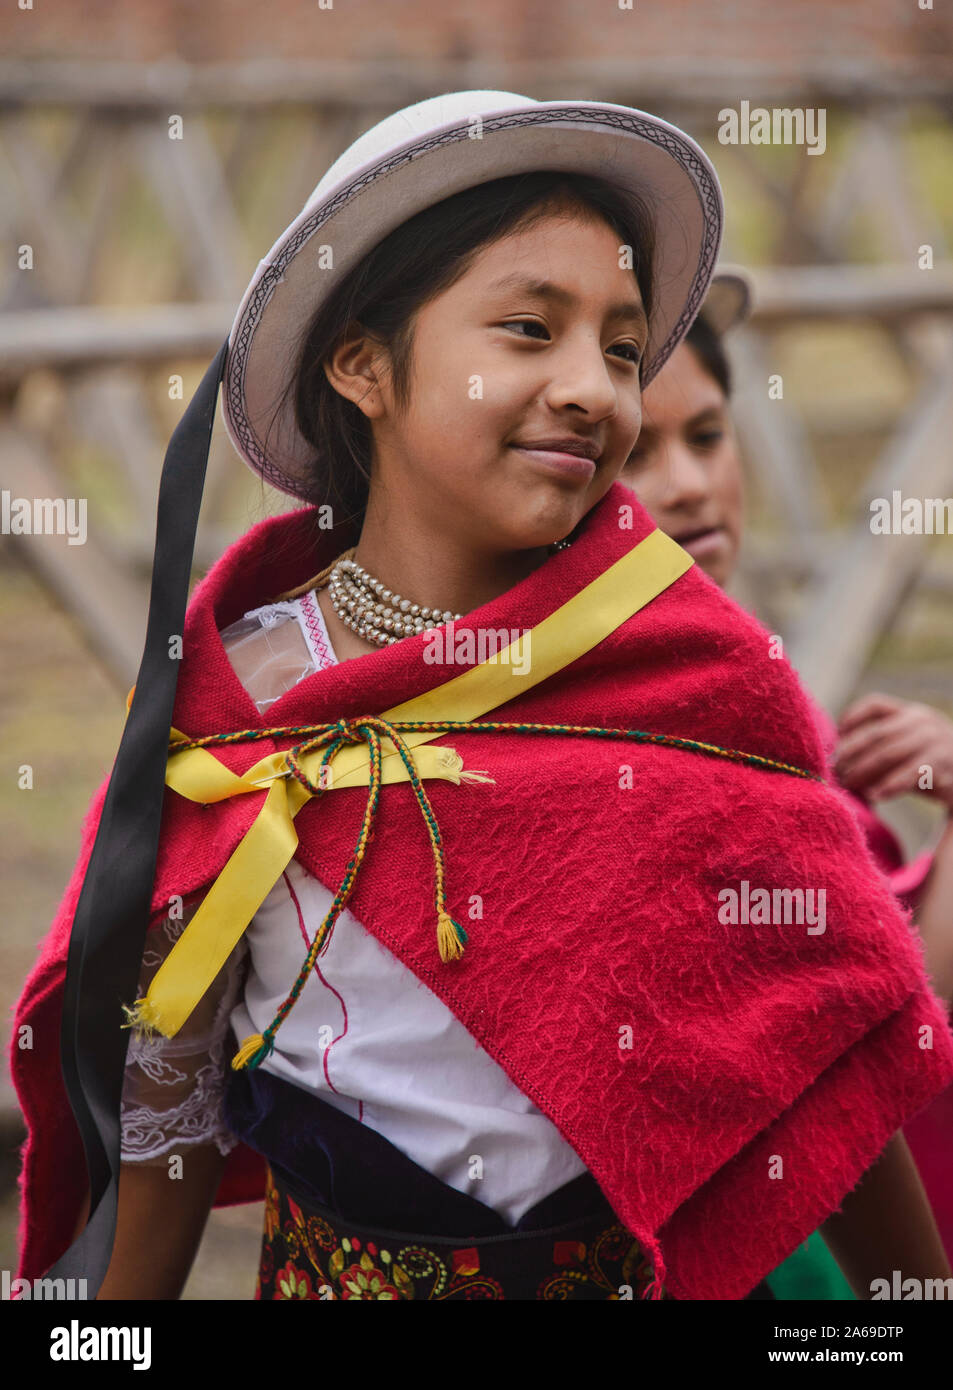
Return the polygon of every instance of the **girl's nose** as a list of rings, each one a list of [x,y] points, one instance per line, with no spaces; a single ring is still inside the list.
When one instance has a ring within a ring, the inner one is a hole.
[[[601,345],[597,342],[591,345],[567,347],[561,359],[561,368],[551,380],[548,393],[549,404],[556,412],[571,404],[582,410],[591,419],[596,420],[611,417],[618,410],[618,393]],[[639,392],[633,368],[634,390]]]
[[[682,441],[670,441],[663,447],[661,464],[662,499],[666,507],[673,508],[704,501],[710,493],[710,481],[708,471],[695,452]]]

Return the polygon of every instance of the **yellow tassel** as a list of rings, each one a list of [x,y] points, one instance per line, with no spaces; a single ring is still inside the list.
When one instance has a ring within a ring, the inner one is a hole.
[[[237,1070],[243,1069],[251,1059],[265,1044],[265,1040],[261,1034],[254,1034],[246,1038],[233,1058],[231,1063],[232,1069]]]
[[[460,785],[461,781],[474,783],[479,782],[495,783],[495,779],[483,771],[463,771],[463,759],[453,748],[440,746],[432,750],[437,754],[436,761],[437,765],[447,770],[445,776],[454,783]]]
[[[438,917],[438,925],[437,929],[438,947],[441,959],[445,963],[461,957],[464,952],[464,945],[460,938],[457,926],[447,913],[441,912]]]
[[[132,1008],[122,1005],[122,1011],[127,1021],[120,1027],[133,1029],[137,1040],[145,1039],[150,1040],[154,1038],[157,1033],[162,1033],[158,1017],[148,998],[139,998]]]

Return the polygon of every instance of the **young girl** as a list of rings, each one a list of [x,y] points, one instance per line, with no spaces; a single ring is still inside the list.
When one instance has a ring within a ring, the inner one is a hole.
[[[953,775],[953,723],[938,710],[881,695],[869,695],[850,704],[836,727],[820,706],[814,712],[838,780],[846,788],[869,850],[903,906],[912,911],[924,943],[924,958],[936,993],[948,1007],[953,1006]],[[745,317],[751,300],[748,278],[734,270],[717,273],[700,315],[643,398],[643,429],[621,475],[663,530],[678,541],[719,585],[726,586],[735,571],[743,530],[744,478],[730,407],[732,380],[722,335]],[[953,1196],[949,1179],[953,1140],[953,1088],[949,1088],[906,1128],[906,1137],[924,1181],[948,1258],[953,1254]],[[925,763],[936,769],[934,795],[950,814],[935,850],[905,864],[901,846],[890,829],[871,809],[871,802],[918,790],[918,769]],[[813,1238],[805,1257],[793,1257],[770,1278],[771,1287],[789,1297],[818,1297],[842,1284]]]
[[[711,584],[616,481],[640,430],[641,390],[676,347],[705,297],[720,239],[721,199],[709,161],[682,133],[643,112],[586,102],[537,103],[508,93],[458,93],[397,112],[345,152],[263,263],[168,455],[162,487],[191,489],[188,517],[160,508],[154,617],[116,768],[92,809],[78,869],[17,1015],[38,1042],[12,1059],[30,1130],[24,1172],[23,1274],[86,1269],[102,1297],[178,1297],[211,1204],[266,1196],[260,1298],[735,1298],[768,1296],[760,1281],[885,1154],[841,1215],[843,1260],[861,1283],[897,1266],[919,1278],[948,1274],[925,1203],[890,1136],[953,1077],[953,1042],[890,894],[856,867],[857,834],[839,795],[823,784],[823,756],[790,671],[763,658],[764,632]],[[198,588],[179,629],[166,570],[193,526],[215,390],[224,364],[227,428],[241,455],[267,479],[316,506],[263,522],[228,551]],[[749,877],[827,910],[729,922],[717,904]],[[142,817],[158,753],[168,789],[160,824]],[[888,1196],[901,1224],[871,1240],[865,1209]],[[81,1134],[89,1172],[88,1225],[77,1181]],[[49,1039],[64,1011],[63,1079]],[[845,1106],[864,1124],[843,1135]]]

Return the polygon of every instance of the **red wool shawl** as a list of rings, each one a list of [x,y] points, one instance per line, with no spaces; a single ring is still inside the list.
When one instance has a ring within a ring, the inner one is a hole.
[[[444,842],[449,910],[470,934],[463,959],[442,964],[435,945],[432,854],[419,807],[407,782],[382,787],[375,832],[349,905],[363,925],[437,995],[575,1149],[676,1299],[740,1299],[833,1212],[899,1128],[953,1080],[953,1036],[925,975],[920,941],[866,848],[843,793],[830,785],[669,747],[558,735],[456,731],[440,737],[495,783],[425,783]],[[807,699],[787,662],[769,657],[769,634],[695,566],[584,656],[482,718],[648,730],[743,750],[830,776]],[[188,612],[173,724],[188,736],[329,721],[383,711],[460,673],[422,660],[422,636],[305,678],[261,716],[233,672],[217,630],[306,580],[355,539],[343,529],[321,532],[310,509],[267,519],[230,547],[194,592]],[[21,1277],[39,1277],[70,1243],[84,1188],[82,1148],[62,1083],[57,1039],[70,928],[105,794],[104,784],[89,807],[78,865],[17,1008],[16,1025],[32,1025],[33,1049],[11,1045],[12,1070],[29,1129],[22,1180]],[[584,521],[572,546],[454,627],[530,629],[655,529],[637,503],[631,529],[620,526],[620,508],[634,506],[632,494],[616,483]],[[174,896],[206,891],[260,810],[264,789],[203,808],[166,789],[152,910],[157,923]],[[299,861],[333,893],[353,852],[368,790],[355,786],[309,802],[296,817]],[[825,890],[827,928],[719,922],[720,892],[755,887]],[[231,1154],[217,1205],[262,1197],[262,1160],[242,1145]],[[224,764],[239,774],[280,745],[267,740],[215,748]],[[483,919],[470,920],[466,906],[474,893],[483,897]]]

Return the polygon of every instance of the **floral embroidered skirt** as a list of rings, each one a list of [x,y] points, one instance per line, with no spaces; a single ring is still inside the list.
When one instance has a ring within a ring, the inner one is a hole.
[[[619,1224],[607,1224],[606,1214],[595,1214],[558,1227],[477,1238],[453,1238],[381,1229],[347,1220],[300,1194],[293,1196],[268,1170],[266,1189],[265,1224],[255,1298],[263,1300],[379,1299],[383,1300],[572,1299],[624,1300],[641,1298],[654,1276],[651,1264],[633,1235]]]

